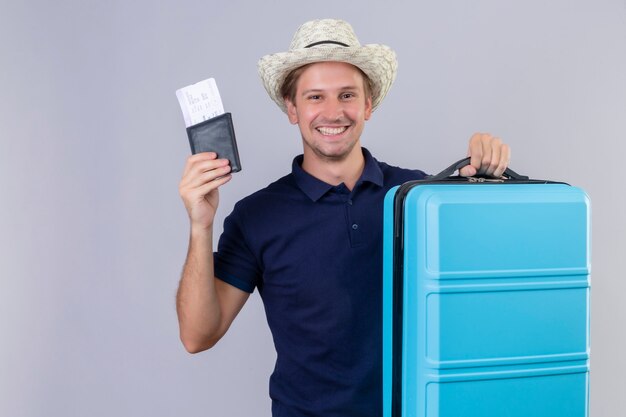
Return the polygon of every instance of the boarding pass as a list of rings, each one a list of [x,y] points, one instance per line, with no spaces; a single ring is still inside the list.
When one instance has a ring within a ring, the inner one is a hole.
[[[186,127],[192,126],[222,114],[224,113],[224,109],[216,83],[212,77],[189,86],[177,90],[176,93],[184,118]]]

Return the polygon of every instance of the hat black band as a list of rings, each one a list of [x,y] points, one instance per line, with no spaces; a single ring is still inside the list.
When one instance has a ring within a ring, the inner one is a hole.
[[[328,40],[324,41],[321,41],[310,44],[304,47],[304,48],[308,48],[322,44],[334,44],[339,45],[345,47],[349,47],[349,45],[337,41]]]

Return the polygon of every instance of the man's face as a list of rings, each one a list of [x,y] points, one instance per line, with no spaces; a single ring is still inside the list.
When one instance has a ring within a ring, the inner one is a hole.
[[[295,102],[285,99],[290,122],[299,126],[304,144],[305,158],[329,161],[337,161],[345,159],[359,141],[365,121],[371,117],[372,102],[371,97],[365,96],[363,75],[357,68],[349,64],[338,62],[322,62],[309,65],[302,73],[297,81]]]

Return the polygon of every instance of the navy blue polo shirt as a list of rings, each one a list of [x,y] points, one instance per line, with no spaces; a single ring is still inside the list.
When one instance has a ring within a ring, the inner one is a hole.
[[[257,288],[262,298],[277,353],[276,365],[270,380],[270,393],[274,417],[319,416],[381,416],[382,404],[382,225],[384,195],[390,188],[406,181],[424,178],[424,172],[398,168],[377,161],[364,149],[365,164],[363,173],[352,191],[342,184],[336,186],[330,185],[308,174],[301,168],[302,156],[296,157],[290,174],[238,202],[225,221],[215,258],[215,277],[249,293]]]

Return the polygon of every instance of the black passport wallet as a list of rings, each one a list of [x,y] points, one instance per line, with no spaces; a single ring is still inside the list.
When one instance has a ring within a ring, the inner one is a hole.
[[[241,165],[238,152],[231,113],[225,113],[207,120],[187,128],[187,132],[192,154],[203,152],[215,152],[219,158],[229,160],[232,173],[241,171]]]

